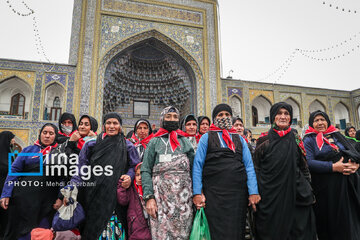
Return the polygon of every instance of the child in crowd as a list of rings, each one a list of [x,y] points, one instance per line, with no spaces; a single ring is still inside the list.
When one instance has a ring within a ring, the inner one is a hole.
[[[117,195],[118,203],[123,206],[128,206],[127,214],[128,236],[128,240],[151,240],[151,236],[147,220],[148,216],[145,209],[145,203],[143,199],[143,193],[141,181],[141,176],[140,171],[142,162],[135,166],[135,178],[133,183],[130,188],[126,189],[121,186],[121,180],[119,181],[117,191]]]

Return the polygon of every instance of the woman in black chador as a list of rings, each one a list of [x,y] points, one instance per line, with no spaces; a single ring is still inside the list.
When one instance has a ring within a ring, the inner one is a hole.
[[[305,157],[304,147],[300,138],[290,126],[292,119],[292,106],[284,102],[280,102],[273,105],[270,110],[270,118],[272,126],[266,135],[258,139],[254,160],[255,167],[257,174],[259,190],[262,200],[258,205],[255,220],[257,240],[311,240],[316,239],[315,219],[312,206],[314,199],[310,183],[310,176]]]
[[[304,138],[304,143],[307,154],[307,159],[312,177],[312,184],[316,199],[314,207],[316,218],[316,223],[318,238],[320,240],[356,240],[360,239],[360,188],[359,165],[355,162],[360,160],[359,154],[350,143],[331,123],[328,116],[325,112],[319,110],[310,114],[309,123],[309,127]]]
[[[12,150],[11,151],[11,146],[13,143],[15,135],[12,132],[8,131],[4,131],[0,133],[0,192],[1,194],[2,190],[6,177],[8,173],[8,155]],[[2,239],[3,235],[4,235],[8,219],[7,220],[8,215],[6,211],[0,207],[0,239]]]

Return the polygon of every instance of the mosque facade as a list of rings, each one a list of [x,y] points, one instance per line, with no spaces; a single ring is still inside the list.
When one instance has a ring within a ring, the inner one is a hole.
[[[272,104],[280,100],[289,102],[294,108],[294,127],[300,130],[307,122],[309,114],[312,110],[321,109],[328,113],[332,121],[342,128],[352,124],[359,129],[360,99],[360,89],[352,91],[340,91],[253,82],[220,77],[220,63],[218,13],[218,4],[216,0],[139,0],[135,1],[123,0],[74,0],[73,20],[69,64],[53,64],[5,59],[0,59],[0,131],[9,130],[14,132],[20,145],[24,147],[36,140],[40,126],[46,122],[52,121],[56,122],[62,112],[72,112],[77,117],[86,113],[96,117],[100,123],[103,114],[112,111],[120,112],[123,117],[124,130],[129,132],[137,119],[141,117],[148,119],[158,127],[160,110],[165,106],[174,105],[179,108],[182,114],[211,115],[211,110],[217,103],[226,102],[231,105],[235,114],[243,118],[246,127],[251,129],[255,136],[269,129],[269,111]]]

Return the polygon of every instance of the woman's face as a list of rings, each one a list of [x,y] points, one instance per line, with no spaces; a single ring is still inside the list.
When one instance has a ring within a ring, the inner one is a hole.
[[[179,121],[179,115],[177,113],[173,112],[168,112],[170,113],[165,114],[164,119],[164,121]]]
[[[82,118],[79,124],[78,128],[79,134],[80,132],[81,137],[83,137],[87,136],[90,132],[91,128],[90,119],[86,117],[85,117],[83,118]]]
[[[319,132],[323,132],[327,130],[328,126],[328,124],[325,118],[321,115],[317,115],[314,119],[313,126],[315,130]]]
[[[219,119],[227,117],[231,117],[231,114],[229,112],[225,111],[223,111],[219,112],[216,116],[216,119]]]
[[[135,180],[137,185],[142,185],[141,177],[140,168],[141,170],[140,166],[136,171],[135,176]]]
[[[105,128],[105,133],[109,135],[110,136],[114,136],[120,133],[121,131],[121,126],[119,120],[115,118],[110,118],[106,120],[104,128]]]
[[[56,134],[53,127],[49,126],[45,126],[40,135],[40,139],[42,144],[46,146],[48,146],[52,144],[55,140]]]
[[[356,130],[353,128],[352,128],[348,131],[349,137],[354,138],[356,137]]]
[[[278,129],[283,129],[287,128],[290,124],[290,114],[286,109],[282,108],[280,108],[277,113],[274,120],[275,124],[280,128]]]
[[[196,134],[197,126],[197,122],[195,120],[192,120],[188,121],[185,125],[185,132],[191,135],[195,135]]]
[[[67,119],[63,121],[62,124],[67,127],[71,126],[72,128],[73,124],[72,121],[69,119]]]
[[[249,141],[251,141],[252,138],[252,134],[249,130],[246,137],[248,140]]]
[[[238,134],[243,135],[244,133],[244,128],[243,124],[240,120],[236,120],[234,124],[233,125],[234,129],[236,130]]]
[[[210,125],[208,120],[206,118],[201,121],[199,130],[200,134],[204,134],[208,132],[209,128]]]
[[[137,128],[136,130],[136,134],[140,139],[141,140],[146,138],[147,136],[148,138],[149,132],[149,128],[147,124],[145,123],[140,123]]]
[[[17,142],[15,142],[15,138],[12,138],[10,142],[11,145],[13,145]]]

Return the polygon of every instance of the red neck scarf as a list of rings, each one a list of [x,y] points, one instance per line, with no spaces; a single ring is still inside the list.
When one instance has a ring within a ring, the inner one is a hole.
[[[286,135],[290,132],[291,132],[291,127],[290,127],[286,130],[276,130],[274,127],[273,130],[281,137],[282,137]]]
[[[68,135],[60,131],[58,131],[58,134],[63,135],[61,136],[71,137],[71,136],[76,130],[72,132]]]
[[[197,133],[193,135],[191,135],[181,130],[178,131],[181,131],[181,135],[185,137],[195,137],[197,143],[199,143],[199,141],[202,135],[199,133]]]
[[[144,147],[145,150],[147,146],[147,145],[149,142],[154,136],[154,134],[152,133],[147,137],[141,140],[141,141],[137,138],[135,134],[133,133],[132,137],[131,137],[134,141],[135,139],[135,141],[134,145],[137,146],[140,144]]]
[[[55,145],[44,147],[40,144],[39,140],[38,140],[33,144],[39,146],[40,146],[41,150],[39,151],[44,155],[49,154],[54,147],[55,149],[58,145],[58,143],[55,144]]]
[[[308,131],[307,129],[305,133],[306,134],[316,134],[316,139],[317,147],[319,148],[320,152],[324,144],[324,142],[331,146],[334,150],[338,150],[338,147],[334,144],[330,143],[330,141],[326,138],[323,136],[325,135],[333,133],[339,131],[332,125],[331,124],[325,132],[319,132],[314,129],[315,128],[309,127]]]
[[[142,185],[137,185],[135,178],[134,181],[134,185],[137,192],[142,199],[143,196],[143,190]]]
[[[180,144],[177,138],[178,135],[183,136],[182,134],[183,132],[181,130],[177,129],[176,131],[172,131],[169,133],[166,129],[162,128],[160,128],[154,136],[155,137],[160,137],[164,135],[169,134],[169,140],[171,147],[171,148],[173,152],[175,151],[177,147],[180,147]]]
[[[213,124],[211,124],[209,131],[223,132],[222,133],[222,137],[226,144],[231,150],[235,152],[235,146],[231,138],[229,133],[237,133],[235,129],[233,128],[232,128],[229,130],[223,129],[219,129],[221,128],[217,127]]]
[[[81,150],[83,146],[85,143],[84,138],[80,138],[78,141],[77,146],[77,148]]]

